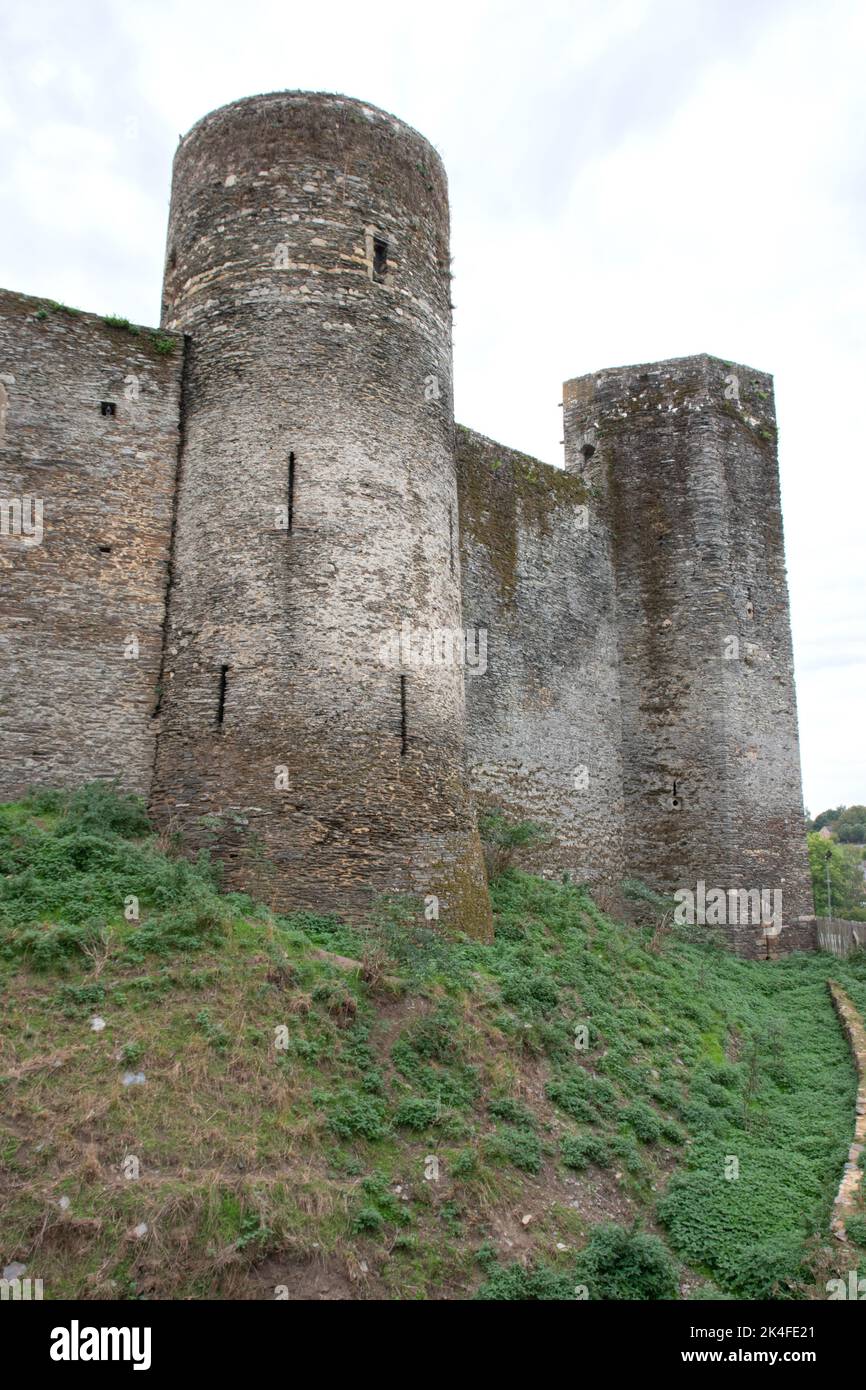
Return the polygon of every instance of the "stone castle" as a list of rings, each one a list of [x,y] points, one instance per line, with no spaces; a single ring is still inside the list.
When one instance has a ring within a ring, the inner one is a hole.
[[[782,931],[746,921],[727,924],[733,949],[761,956],[812,944],[814,927],[806,852],[771,377],[706,355],[599,372],[564,384],[564,471],[453,425],[449,219],[445,172],[436,151],[413,130],[379,109],[341,96],[287,92],[240,100],[207,116],[181,142],[175,156],[160,330],[149,330],[14,293],[0,292],[0,556],[4,619],[0,636],[0,796],[110,776],[147,797],[155,818],[224,859],[229,886],[249,888],[281,910],[309,907],[360,915],[378,893],[411,892],[434,904],[443,927],[486,937],[492,928],[477,814],[487,806],[543,824],[550,834],[528,861],[537,872],[605,884],[633,877],[656,889],[780,890]]]

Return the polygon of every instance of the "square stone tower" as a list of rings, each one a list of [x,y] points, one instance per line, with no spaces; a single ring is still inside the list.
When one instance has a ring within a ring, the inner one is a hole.
[[[717,888],[739,903],[740,890],[780,893],[783,931],[738,920],[725,923],[731,944],[743,954],[765,955],[809,944],[812,903],[805,839],[788,596],[785,571],[772,378],[753,369],[703,355],[605,371],[568,381],[564,388],[566,464],[607,498],[615,575],[627,861],[635,875],[662,890]]]

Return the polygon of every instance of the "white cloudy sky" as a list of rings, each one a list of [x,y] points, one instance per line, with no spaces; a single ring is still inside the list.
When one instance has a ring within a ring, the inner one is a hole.
[[[440,150],[451,178],[454,272],[457,418],[501,441],[559,465],[561,380],[602,367],[705,351],[774,372],[807,804],[814,814],[828,804],[866,802],[864,571],[866,492],[862,410],[866,363],[864,256],[866,248],[866,6],[858,0],[469,0],[380,5],[309,0],[2,0],[0,19],[0,285],[148,323],[157,322],[171,159],[180,133],[207,111],[239,96],[286,87],[341,91],[388,108],[421,130]]]

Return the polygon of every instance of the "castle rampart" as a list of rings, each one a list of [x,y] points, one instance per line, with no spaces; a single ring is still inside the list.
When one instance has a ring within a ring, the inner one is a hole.
[[[161,330],[148,330],[7,292],[0,294],[0,570],[3,592],[0,795],[111,776],[148,797],[156,818],[224,859],[229,885],[251,889],[281,910],[305,907],[362,915],[378,893],[409,891],[427,898],[430,921],[484,938],[492,931],[475,809],[496,806],[550,830],[530,866],[597,884],[634,877],[665,893],[704,885],[727,893],[782,892],[782,933],[729,923],[728,941],[742,954],[769,955],[813,943],[771,377],[706,355],[598,372],[564,385],[565,471],[453,426],[448,192],[440,158],[422,137],[387,113],[341,96],[288,92],[247,99],[205,116],[181,143],[175,157]]]
[[[582,479],[497,444],[461,427],[456,434],[460,504],[464,622],[487,633],[487,661],[484,676],[467,671],[468,761],[470,782],[482,806],[502,807],[519,819],[530,819],[546,827],[550,838],[522,861],[547,874],[568,873],[578,881],[619,881],[624,873],[622,805],[621,720],[610,534],[600,494]]]
[[[12,798],[37,785],[71,785],[94,778],[117,777],[127,789],[148,793],[155,750],[153,715],[160,669],[178,439],[183,344],[135,326],[116,323],[4,290],[0,295],[0,374],[5,402],[0,421],[0,494],[6,519],[0,539],[0,588],[3,592],[0,643],[0,795]],[[14,504],[32,521],[30,536],[15,521]]]

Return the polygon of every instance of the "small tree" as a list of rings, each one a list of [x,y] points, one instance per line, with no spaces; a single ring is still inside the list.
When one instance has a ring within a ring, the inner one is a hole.
[[[836,841],[824,838],[816,831],[808,835],[808,845],[815,911],[818,917],[828,917],[832,905],[832,916],[857,920],[864,911],[861,905],[864,889],[862,874],[855,859],[845,852]],[[829,866],[830,903],[827,892],[828,868]]]

